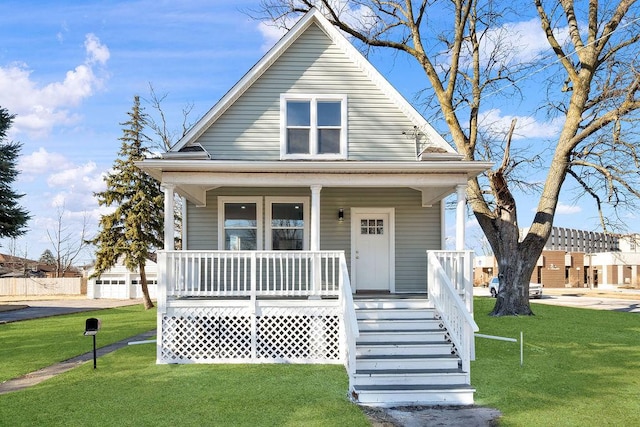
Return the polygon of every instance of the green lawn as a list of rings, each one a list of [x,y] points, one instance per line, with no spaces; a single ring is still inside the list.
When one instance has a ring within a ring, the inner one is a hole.
[[[100,318],[102,322],[101,330],[96,338],[97,346],[101,347],[156,328],[156,309],[144,310],[141,305],[116,308],[10,323],[0,325],[0,383],[93,350],[92,339],[84,336],[85,320],[90,317]]]
[[[146,344],[124,348],[101,358],[95,371],[88,363],[27,390],[0,396],[0,425],[23,426],[41,425],[66,426],[152,425],[313,426],[364,426],[369,424],[361,410],[346,399],[347,378],[342,366],[310,365],[155,365],[155,346]],[[489,298],[477,298],[475,318],[484,334],[517,338],[524,331],[525,366],[520,367],[519,344],[477,338],[477,360],[472,363],[472,384],[477,388],[476,403],[503,411],[502,426],[640,426],[640,316],[636,314],[548,306],[533,304],[535,317],[494,318],[487,315],[495,301]],[[91,339],[82,336],[85,318],[91,316],[85,314],[0,325],[0,356],[3,376],[10,377],[8,369],[16,373],[22,362],[38,359],[35,365],[49,364],[89,350]],[[145,312],[137,306],[99,312],[96,316],[103,319],[103,328],[99,336],[102,344],[154,328],[154,312]]]
[[[122,349],[101,358],[95,372],[90,362],[28,390],[0,396],[0,424],[15,426],[45,425],[50,426],[246,426],[368,426],[368,420],[356,405],[349,402],[346,395],[348,381],[343,366],[334,365],[155,365],[155,346],[144,344]]]
[[[84,426],[88,425],[111,426],[176,426],[210,426],[214,425],[237,426],[368,426],[368,420],[358,407],[347,400],[348,380],[343,366],[337,365],[155,365],[155,345],[144,344],[125,348],[100,358],[97,371],[90,362],[26,390],[0,396],[0,426]],[[145,311],[139,305],[0,325],[0,381],[15,377],[92,350],[92,339],[83,335],[85,318],[98,317],[103,322],[97,338],[98,347],[153,329],[156,325],[156,310]]]
[[[625,426],[640,425],[640,314],[614,312],[531,304],[536,316],[530,317],[504,317],[498,318],[487,316],[496,301],[490,298],[475,298],[475,318],[483,334],[519,338],[521,330],[524,334],[524,366],[520,367],[520,344],[477,338],[476,343],[476,361],[472,363],[472,383],[477,389],[476,404],[497,408],[504,414],[500,425],[511,426]]]

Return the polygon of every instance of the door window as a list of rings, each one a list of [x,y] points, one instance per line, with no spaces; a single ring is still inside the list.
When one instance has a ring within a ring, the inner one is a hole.
[[[361,219],[360,224],[360,234],[365,235],[384,235],[384,219]]]

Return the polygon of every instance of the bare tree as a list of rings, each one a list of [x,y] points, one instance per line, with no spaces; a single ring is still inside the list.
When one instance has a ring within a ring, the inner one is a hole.
[[[182,120],[180,124],[180,130],[176,130],[169,125],[163,105],[168,95],[168,93],[158,94],[151,83],[149,83],[149,99],[144,100],[150,104],[155,113],[148,116],[147,127],[149,127],[159,140],[156,146],[163,151],[170,151],[175,145],[188,131],[192,124],[189,120],[189,117],[193,111],[194,106],[191,102],[182,108]],[[174,229],[176,234],[174,247],[178,250],[182,248],[182,218],[183,198],[176,194],[174,198],[174,216],[175,220]]]
[[[192,103],[185,105],[182,109],[182,120],[180,126],[180,130],[176,130],[171,127],[167,121],[165,112],[162,104],[166,101],[168,93],[158,94],[151,83],[149,83],[149,90],[150,94],[149,99],[144,99],[150,105],[156,114],[149,114],[149,119],[147,125],[160,140],[160,144],[156,145],[164,151],[169,151],[188,131],[192,124],[189,121],[189,117],[193,110],[194,106]]]
[[[83,221],[79,233],[75,226],[72,231],[69,226],[65,223],[65,217],[67,212],[63,205],[57,209],[57,215],[53,228],[47,230],[47,236],[53,248],[52,254],[55,261],[55,277],[64,277],[67,272],[72,268],[74,263],[81,254],[84,248],[88,246],[87,237],[88,218],[87,213],[83,214]]]
[[[597,205],[603,229],[610,230],[614,216],[606,214],[608,208],[621,209],[637,202],[639,183],[638,141],[634,129],[638,119],[640,75],[638,68],[640,25],[636,0],[623,0],[619,2],[534,0],[532,4],[501,6],[490,0],[340,0],[262,0],[260,15],[284,27],[291,22],[290,18],[316,7],[338,28],[360,43],[363,49],[384,48],[406,55],[417,62],[425,74],[432,105],[447,127],[449,139],[466,160],[494,160],[499,166],[485,175],[470,181],[467,192],[469,203],[497,259],[501,284],[493,315],[532,315],[528,299],[529,280],[552,228],[561,190],[567,177],[571,177]],[[495,106],[495,96],[518,97],[518,82],[538,73],[549,97],[540,106],[563,123],[549,146],[532,155],[517,154],[507,146],[513,129],[507,138],[499,140],[481,125],[482,112]],[[538,16],[548,44],[547,57],[528,60],[517,57],[518,47],[509,42],[509,28],[504,25],[526,14]],[[536,213],[526,235],[520,237],[515,192],[524,189],[538,196]],[[546,176],[542,183],[527,183],[527,165],[545,169]],[[561,37],[561,28],[566,29],[567,37]]]

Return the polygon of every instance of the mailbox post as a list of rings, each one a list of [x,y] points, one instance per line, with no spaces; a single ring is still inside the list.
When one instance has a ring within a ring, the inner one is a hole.
[[[97,367],[97,363],[96,340],[96,335],[101,326],[101,322],[100,319],[94,318],[87,318],[85,324],[85,329],[84,336],[93,336],[93,353],[94,369],[98,368]]]

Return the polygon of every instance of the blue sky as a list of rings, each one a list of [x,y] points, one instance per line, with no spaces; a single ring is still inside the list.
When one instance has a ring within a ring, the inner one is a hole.
[[[278,32],[249,17],[244,11],[257,5],[255,0],[181,2],[156,0],[120,1],[38,1],[4,0],[0,6],[0,105],[17,115],[9,138],[23,144],[19,167],[22,172],[14,187],[26,194],[21,203],[33,214],[28,234],[14,242],[0,241],[0,251],[33,258],[38,258],[46,248],[53,248],[46,235],[56,227],[58,211],[64,213],[63,222],[68,234],[78,235],[84,215],[89,219],[90,232],[94,233],[101,212],[92,193],[104,189],[103,177],[117,156],[122,127],[135,95],[148,98],[150,82],[158,94],[168,95],[162,104],[171,126],[177,130],[182,122],[182,110],[188,103],[194,106],[189,121],[194,122],[220,99],[279,38]],[[410,102],[426,84],[422,72],[408,59],[388,51],[372,53],[371,61]],[[527,104],[497,106],[485,116],[504,128],[515,114],[520,117],[520,132],[540,139],[553,134],[559,124],[530,116]],[[561,201],[556,224],[594,230],[597,226],[591,206],[572,205],[570,197]],[[540,27],[534,20],[512,24],[522,33],[535,33]],[[531,216],[531,205],[520,206],[520,226],[528,226]],[[544,46],[533,42],[529,49],[520,49],[522,55],[539,52]],[[470,220],[468,232],[469,240],[479,236],[476,224]],[[532,144],[537,140],[520,138],[521,143]],[[82,256],[82,262],[90,261],[92,253]]]

